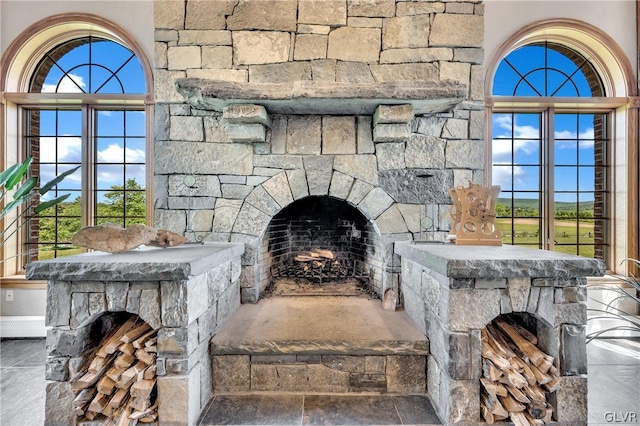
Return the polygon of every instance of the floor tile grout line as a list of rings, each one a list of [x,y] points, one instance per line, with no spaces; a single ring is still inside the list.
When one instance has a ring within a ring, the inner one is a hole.
[[[304,425],[304,413],[305,401],[306,394],[302,394],[302,398],[301,413],[300,425]]]
[[[393,403],[401,425],[403,425],[405,424],[403,419],[401,415],[400,414],[399,410],[396,403],[396,399],[392,397],[391,398],[391,399]]]

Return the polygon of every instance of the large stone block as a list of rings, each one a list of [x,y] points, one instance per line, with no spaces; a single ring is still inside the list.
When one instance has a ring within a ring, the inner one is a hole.
[[[394,0],[348,0],[348,13],[349,17],[355,16],[356,17],[391,17],[395,15],[396,4]]]
[[[244,143],[262,143],[266,141],[266,137],[267,135],[265,126],[261,124],[228,124],[228,131],[229,137],[233,142]]]
[[[374,188],[374,186],[362,180],[356,179],[355,180],[348,197],[347,201],[352,204],[355,205],[359,204],[362,200],[368,193],[370,191]]]
[[[394,200],[381,188],[375,188],[370,191],[358,205],[359,209],[370,219],[375,219],[379,216],[388,208],[393,204]]]
[[[184,2],[172,0],[156,0],[153,5],[154,13],[154,23],[156,29],[180,29],[184,28],[185,18],[185,11]]]
[[[559,378],[559,387],[556,392],[557,410],[557,421],[564,424],[587,424],[587,378],[584,376],[565,376]]]
[[[399,16],[407,16],[428,14],[437,13],[443,13],[445,10],[445,3],[441,2],[403,2],[397,2],[396,15]]]
[[[321,117],[317,116],[291,116],[288,118],[287,131],[287,153],[294,154],[321,154]]]
[[[380,143],[376,145],[376,153],[378,168],[381,171],[385,170],[402,169],[406,168],[405,161],[405,150],[404,143]]]
[[[295,201],[296,200],[303,198],[309,195],[308,191],[308,187],[305,170],[300,169],[296,169],[294,170],[288,170],[287,175],[292,195]]]
[[[161,174],[190,173],[197,174],[226,174],[249,175],[253,173],[253,150],[250,145],[240,144],[226,144],[196,143],[157,142],[155,148],[154,168],[156,173]],[[192,155],[184,155],[185,150],[189,150]]]
[[[451,331],[467,331],[471,329],[482,329],[492,320],[500,314],[500,289],[484,290],[451,291],[449,295],[449,304],[448,302],[450,327]]]
[[[177,46],[175,47],[169,47],[167,55],[168,59],[168,70],[183,70],[191,68],[201,68],[201,50],[199,46]]]
[[[50,381],[46,383],[46,400],[44,409],[45,413],[45,424],[53,426],[56,425],[73,425],[76,421],[76,416],[71,408],[76,395],[74,393],[69,382]]]
[[[269,215],[261,211],[255,207],[245,202],[239,212],[233,229],[234,233],[246,234],[256,236],[260,236],[270,221],[272,216]]]
[[[329,195],[339,199],[346,200],[353,184],[354,178],[339,172],[335,171],[333,175],[329,191]]]
[[[183,96],[179,94],[175,88],[174,83],[175,79],[187,77],[185,71],[173,71],[158,69],[156,69],[154,73],[154,82],[155,102],[158,103],[177,102],[181,102],[184,100]]]
[[[278,204],[267,192],[262,186],[257,186],[247,197],[245,201],[258,209],[263,212],[272,216],[276,214],[280,210],[280,206]]]
[[[356,154],[356,128],[355,117],[349,116],[324,116],[322,119],[322,154]]]
[[[437,137],[418,134],[413,133],[407,142],[405,156],[406,154],[406,166],[409,168],[443,169],[445,165],[445,155],[446,141]]]
[[[278,204],[281,209],[285,207],[293,202],[293,198],[290,190],[288,181],[285,171],[274,176],[266,181],[263,185],[264,188]]]
[[[228,132],[228,123],[219,116],[208,116],[203,118],[204,122],[205,142],[226,143],[231,142]]]
[[[469,63],[456,62],[440,61],[440,72],[439,79],[444,80],[457,81],[465,85],[469,85],[470,77],[470,73],[471,67]]]
[[[347,7],[346,0],[304,0],[299,2],[298,7],[298,24],[313,24],[329,26],[335,26],[346,25],[347,21]]]
[[[394,170],[379,171],[380,186],[399,203],[422,204],[428,203],[437,204],[448,204],[452,202],[448,191],[453,185],[453,174],[451,170],[433,169],[419,169]],[[409,158],[405,151],[405,161]],[[409,162],[407,162],[407,167],[410,167]]]
[[[162,422],[170,425],[179,424],[184,424],[191,425],[196,423],[200,414],[200,374],[199,369],[194,369],[190,374],[186,375],[158,377],[157,381],[158,403],[158,416],[162,418]]]
[[[336,60],[313,60],[311,62],[313,81],[323,81],[332,82],[336,81]]]
[[[410,128],[409,124],[405,123],[406,124],[378,124],[373,127],[373,142],[395,142],[407,140],[411,136]]]
[[[226,81],[239,82],[244,82],[248,81],[248,73],[246,69],[189,69],[187,72],[187,78],[195,78]]]
[[[372,118],[367,116],[361,116],[357,118],[357,142],[356,140],[358,154],[365,154],[374,153],[375,149],[373,141],[372,126]]]
[[[379,105],[374,112],[373,121],[374,126],[381,123],[386,124],[403,124],[411,122],[414,117],[413,108],[412,104],[406,104],[402,105]]]
[[[337,61],[335,68],[335,81],[343,83],[370,83],[374,82],[374,79],[368,64],[360,62],[353,62]]]
[[[172,116],[170,119],[170,138],[175,141],[187,141],[200,142],[204,141],[204,133],[202,117],[178,116]]]
[[[375,155],[340,155],[335,158],[334,165],[334,169],[358,179],[362,180],[373,185],[378,185],[378,179],[377,160]]]
[[[453,59],[453,50],[449,48],[403,48],[383,50],[380,56],[380,64],[419,63],[439,61],[449,61]]]
[[[217,197],[221,197],[220,181],[218,176],[206,175],[171,175],[168,180],[169,192],[168,191],[169,196],[174,196],[185,197],[189,196],[196,197],[204,197],[208,196]]]
[[[220,233],[231,232],[234,223],[242,204],[242,200],[233,200],[218,198],[215,205],[213,223],[212,228],[212,232]]]
[[[394,393],[424,393],[426,390],[426,356],[414,355],[416,356],[387,356],[387,363],[386,373],[387,381],[387,392]]]
[[[376,82],[393,82],[401,80],[437,80],[439,73],[438,69],[435,64],[427,63],[414,64],[394,64],[370,65],[371,71]]]
[[[45,325],[49,327],[60,326],[66,326],[70,324],[71,304],[71,283],[68,281],[49,281],[47,285],[47,293],[46,320]]]
[[[363,28],[341,27],[330,32],[329,35],[327,58],[345,61],[350,61],[374,63],[379,60],[381,31],[376,28]]]
[[[231,46],[232,44],[231,31],[221,30],[183,30],[178,32],[179,34],[179,38],[178,45],[187,45],[210,46]]]
[[[384,50],[388,49],[403,48],[425,48],[429,46],[429,37],[430,15],[417,15],[411,16],[396,17],[385,20],[382,33],[382,46]]]
[[[278,63],[262,65],[251,65],[249,68],[249,81],[257,83],[279,83],[299,81],[312,79],[311,66],[309,62],[286,62],[282,63]]]
[[[202,68],[231,68],[233,65],[233,49],[229,46],[202,46]]]
[[[139,311],[138,315],[154,329],[158,329],[162,326],[160,300],[160,291],[157,289],[145,289],[141,290]]]
[[[291,47],[291,39],[289,33],[285,32],[265,31],[235,31],[232,36],[233,38],[234,62],[237,65],[246,65],[275,63],[288,61]]]
[[[231,14],[238,0],[218,0],[214,1],[206,0],[190,0],[186,2],[186,8],[185,29],[192,29],[219,30],[225,29],[226,25],[226,16]],[[184,2],[172,0],[170,1],[180,5],[184,9]]]
[[[447,143],[446,158],[446,168],[459,168],[482,169],[484,166],[484,141],[466,140],[449,140]]]
[[[402,215],[399,210],[397,206],[393,205],[380,215],[375,221],[379,231],[383,234],[404,233],[408,231],[408,230]]]
[[[112,312],[125,311],[126,307],[127,298],[127,294],[129,289],[129,282],[119,282],[111,281],[106,283],[106,295],[107,309]]]
[[[296,30],[297,0],[263,0],[259,1],[249,0],[241,0],[233,10],[233,14],[227,18],[227,29],[232,30],[261,30],[292,31]]]
[[[306,173],[306,177],[309,188],[309,195],[319,195],[323,196],[328,195],[333,169],[334,156],[308,156],[303,158]]]
[[[295,39],[295,43],[294,60],[300,61],[305,60],[325,59],[327,56],[328,37],[326,35],[306,34],[298,34]]]
[[[252,104],[238,104],[236,105],[230,105],[223,108],[223,119],[232,124],[260,124],[270,126],[271,121],[267,112],[264,106]]]
[[[430,46],[472,47],[482,47],[484,36],[484,16],[449,14],[436,14],[432,24],[429,39]]]

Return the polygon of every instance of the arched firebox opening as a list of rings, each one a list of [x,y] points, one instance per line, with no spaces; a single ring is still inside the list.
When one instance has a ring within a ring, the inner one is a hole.
[[[261,289],[265,289],[275,295],[297,294],[318,295],[353,295],[361,293],[380,295],[383,287],[384,255],[380,236],[370,221],[357,209],[344,201],[329,197],[317,197],[313,196],[301,199],[291,204],[279,212],[271,221],[265,233],[259,255],[262,259],[260,270]]]

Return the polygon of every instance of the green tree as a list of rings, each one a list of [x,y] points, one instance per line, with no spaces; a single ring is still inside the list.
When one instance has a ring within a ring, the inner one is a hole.
[[[144,190],[135,179],[127,179],[124,185],[115,185],[111,187],[109,192],[104,195],[106,201],[98,203],[98,223],[114,222],[123,225],[129,225],[135,223],[145,223],[146,217],[146,195]],[[121,222],[126,219],[126,223]]]

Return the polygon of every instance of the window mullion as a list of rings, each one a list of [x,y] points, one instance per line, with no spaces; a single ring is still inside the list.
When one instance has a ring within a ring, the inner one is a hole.
[[[94,224],[94,213],[95,209],[94,202],[94,198],[92,195],[95,184],[94,145],[93,147],[94,127],[93,108],[89,105],[84,105],[82,111],[83,111],[82,118],[83,121],[82,126],[82,188],[82,226],[90,226]]]
[[[553,108],[549,108],[542,114],[544,131],[543,138],[544,138],[542,154],[543,155],[542,162],[544,171],[543,175],[546,182],[543,181],[541,198],[542,204],[542,214],[543,226],[545,237],[543,241],[543,248],[549,250],[554,250],[555,235],[554,218],[555,207],[554,202],[555,175],[554,170],[554,126],[555,111]]]

